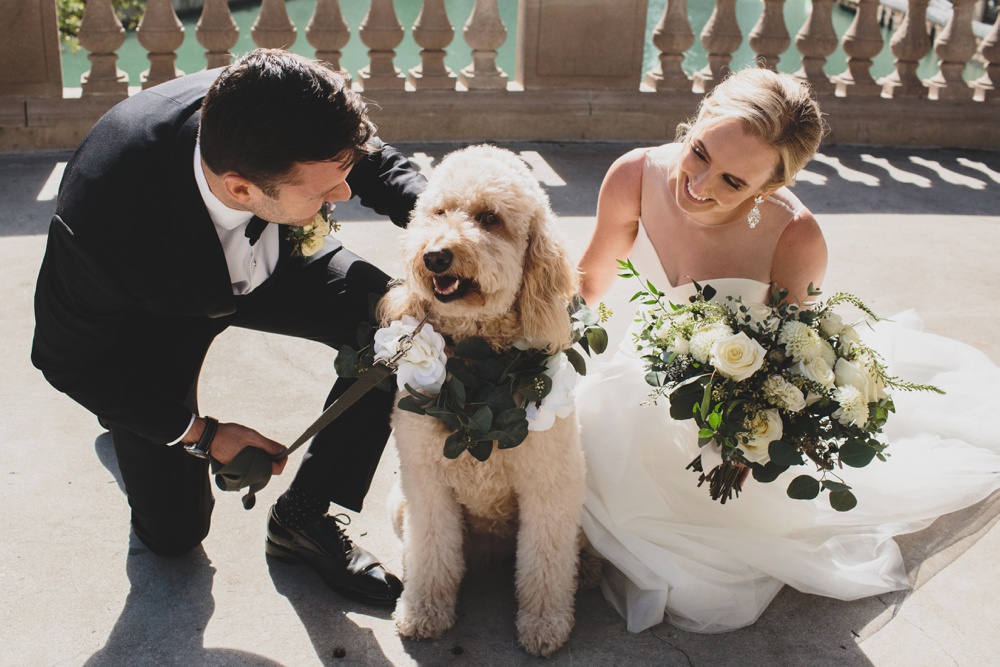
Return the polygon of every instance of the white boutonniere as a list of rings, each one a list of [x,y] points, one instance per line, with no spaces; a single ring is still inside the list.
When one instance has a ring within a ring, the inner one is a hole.
[[[332,232],[340,232],[340,224],[332,216],[335,205],[327,201],[316,214],[311,224],[303,226],[293,226],[289,231],[287,239],[296,243],[292,254],[308,257],[313,255],[323,247],[326,237]]]

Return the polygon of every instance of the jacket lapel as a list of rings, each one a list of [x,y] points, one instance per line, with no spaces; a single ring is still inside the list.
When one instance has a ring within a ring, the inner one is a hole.
[[[178,134],[170,170],[171,178],[167,188],[170,225],[162,231],[167,251],[173,258],[179,281],[184,284],[201,312],[210,317],[221,317],[235,313],[236,303],[232,290],[227,262],[213,224],[201,196],[193,171],[193,157],[200,112],[195,112],[184,124]]]

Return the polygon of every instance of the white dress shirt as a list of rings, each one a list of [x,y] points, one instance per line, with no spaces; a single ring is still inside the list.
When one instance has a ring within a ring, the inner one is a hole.
[[[276,223],[267,225],[257,242],[252,247],[245,235],[245,229],[253,215],[249,212],[231,209],[221,202],[210,190],[201,160],[200,143],[196,143],[194,154],[194,175],[202,198],[207,208],[224,252],[230,276],[233,293],[237,295],[247,294],[264,282],[273,272],[279,256],[279,227]],[[167,445],[175,445],[187,435],[196,418],[193,414],[187,428],[179,437]]]

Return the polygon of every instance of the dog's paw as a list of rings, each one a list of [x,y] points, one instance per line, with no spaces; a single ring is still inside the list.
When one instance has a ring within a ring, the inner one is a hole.
[[[443,607],[430,604],[413,603],[404,599],[405,595],[397,604],[393,617],[398,631],[400,635],[414,640],[429,639],[437,639],[447,630],[453,626],[456,620],[456,615],[453,607]]]
[[[532,655],[547,657],[564,645],[569,636],[574,624],[574,617],[571,610],[565,613],[548,612],[542,615],[519,613],[516,623],[519,643]]]

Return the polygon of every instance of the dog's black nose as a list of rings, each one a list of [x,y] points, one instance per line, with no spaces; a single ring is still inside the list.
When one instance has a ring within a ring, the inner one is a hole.
[[[426,268],[433,273],[437,274],[445,272],[451,265],[453,258],[453,253],[448,249],[439,249],[426,252],[423,257],[423,261]]]

